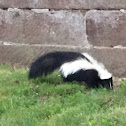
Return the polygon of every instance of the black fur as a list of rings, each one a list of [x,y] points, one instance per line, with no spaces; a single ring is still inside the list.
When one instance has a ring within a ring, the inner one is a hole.
[[[86,83],[88,87],[94,88],[98,88],[103,87],[109,89],[110,83],[112,84],[112,88],[113,86],[112,78],[103,80],[102,81],[98,75],[98,72],[95,70],[94,69],[86,70],[85,71],[81,69],[82,70],[80,70],[73,74],[68,75],[66,79],[63,75],[61,75],[64,81],[67,82],[74,82],[72,81],[80,82],[84,82]]]
[[[100,79],[98,75],[98,72],[97,71],[92,69],[88,70],[81,70],[83,69],[80,70],[75,73],[68,75],[67,78],[65,78],[62,76],[64,81],[73,82],[71,81],[83,82],[87,83],[89,87],[97,87],[98,89],[98,84],[97,83]]]

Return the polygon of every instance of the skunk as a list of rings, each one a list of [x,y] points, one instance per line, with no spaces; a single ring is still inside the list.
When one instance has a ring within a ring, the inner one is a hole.
[[[67,82],[71,82],[75,81],[78,82],[82,82],[86,83],[88,87],[93,88],[98,88],[103,87],[109,89],[113,89],[113,85],[112,74],[108,72],[105,68],[103,64],[99,63],[92,57],[88,54],[87,53],[69,52],[50,52],[52,53],[48,53],[40,57],[32,63],[29,72],[29,79],[34,79],[40,76],[45,76],[49,74],[58,69],[60,73],[63,80],[63,81]]]

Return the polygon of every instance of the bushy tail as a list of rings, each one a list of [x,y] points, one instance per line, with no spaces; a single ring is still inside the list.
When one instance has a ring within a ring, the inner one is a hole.
[[[32,64],[30,68],[29,75],[29,79],[36,78],[40,76],[45,76],[50,73],[57,69],[61,66],[62,63],[60,59],[58,58],[60,57],[56,57],[50,54],[47,54],[39,58],[34,62]]]
[[[49,53],[44,55],[40,57],[34,62],[32,64],[30,68],[29,75],[29,79],[36,78],[40,76],[46,75],[45,76],[50,73],[59,68],[60,68],[63,63],[72,61],[80,57],[82,58],[86,58],[80,53],[74,52],[51,52],[53,53]]]

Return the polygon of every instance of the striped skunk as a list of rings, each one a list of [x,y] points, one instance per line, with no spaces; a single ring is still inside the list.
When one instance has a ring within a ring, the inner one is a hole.
[[[40,76],[45,76],[58,69],[60,73],[63,80],[63,81],[68,82],[74,82],[72,81],[82,82],[86,83],[88,87],[93,88],[98,88],[103,87],[109,89],[113,89],[113,82],[111,73],[108,72],[105,68],[103,64],[97,62],[96,60],[86,53],[70,52],[51,52],[40,57],[34,62],[32,64],[30,68],[29,75],[29,79],[34,79]]]

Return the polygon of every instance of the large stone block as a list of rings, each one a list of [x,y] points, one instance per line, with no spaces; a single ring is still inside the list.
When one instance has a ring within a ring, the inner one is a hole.
[[[111,47],[120,45],[125,46],[126,46],[126,14],[124,10],[124,12],[118,11],[104,11],[100,10],[96,11],[97,10],[91,10],[93,11],[89,11],[86,16],[87,31],[88,41],[95,46],[106,46]]]
[[[35,45],[37,46],[33,45],[6,45],[0,44],[0,64],[10,64],[16,66],[14,65],[23,66],[30,66],[30,65],[35,59],[44,54],[52,51],[68,51],[66,50],[73,51],[81,51],[81,48],[74,47],[68,46],[59,46],[43,45]]]
[[[126,8],[126,1],[124,0],[0,0],[0,7],[3,8],[7,8],[11,7],[18,8],[41,8],[58,9],[119,9]]]
[[[58,46],[54,47],[50,46],[42,46],[44,45],[39,46],[35,46],[25,45],[21,46],[17,45],[0,45],[0,64],[6,63],[7,64],[17,65],[22,66],[30,66],[31,62],[33,61],[39,56],[45,53],[53,51],[72,51],[87,52],[97,59],[99,61],[103,63],[104,63],[105,67],[115,76],[120,77],[126,77],[126,62],[125,64],[126,58],[126,48],[95,48],[89,49],[81,47],[74,47],[68,46],[67,48],[62,46]]]
[[[88,46],[85,23],[85,18],[84,16],[85,12],[77,11],[52,11],[36,10],[30,11],[15,9],[9,9],[8,11],[2,10],[0,10],[1,15],[0,16],[0,41],[4,41],[8,42],[10,41],[14,43],[36,44],[42,44],[61,45],[69,45],[84,46]]]

